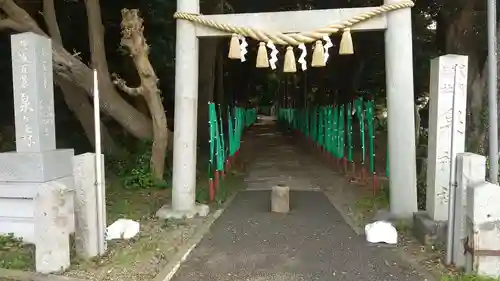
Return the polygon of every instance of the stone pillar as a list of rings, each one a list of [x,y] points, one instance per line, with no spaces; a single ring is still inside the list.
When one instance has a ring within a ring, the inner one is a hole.
[[[500,277],[500,257],[498,254],[500,242],[500,208],[498,208],[498,202],[500,202],[500,187],[488,182],[484,182],[471,186],[467,189],[467,204],[466,213],[467,217],[466,228],[467,237],[466,270],[467,273],[474,273],[480,276],[487,276],[495,279]]]
[[[16,139],[16,152],[0,153],[0,201],[0,233],[12,233],[28,242],[35,243],[36,249],[36,271],[43,273],[51,273],[65,270],[70,265],[69,250],[69,234],[74,232],[74,215],[72,163],[74,153],[72,149],[56,149],[53,90],[52,48],[50,39],[28,32],[11,36],[11,41]]]
[[[451,55],[445,55],[432,60],[431,65],[430,88],[429,125],[428,150],[426,209],[430,218],[435,221],[448,221],[448,204],[450,179],[451,159],[455,158],[457,153],[464,152],[465,146],[465,124],[467,93],[467,56]],[[456,115],[455,131],[452,131],[452,120],[454,110]],[[453,152],[456,155],[451,155],[452,151],[452,144],[454,147]],[[454,105],[454,95],[456,96]]]
[[[454,237],[453,244],[453,263],[458,267],[464,267],[466,259],[465,250],[463,246],[463,241],[467,237],[465,229],[466,219],[467,188],[484,181],[486,174],[486,159],[484,156],[471,153],[459,153],[457,156],[457,175],[456,173],[457,187],[455,197]]]
[[[174,137],[173,146],[174,144],[173,158],[173,175],[172,182],[173,186],[172,195],[172,206],[165,205],[157,212],[157,216],[162,218],[179,217],[191,217],[197,214],[202,215],[208,213],[208,206],[200,205],[195,205],[196,181],[197,133],[198,94],[199,40],[196,35],[196,25],[190,21],[178,20],[176,33],[175,87]],[[177,11],[198,14],[200,9],[199,4],[199,0],[177,0]]]
[[[98,224],[97,212],[97,208],[103,208],[103,219],[104,229],[106,229],[106,206],[97,206],[96,169],[94,153],[86,153],[74,156],[73,172],[75,187],[75,241],[76,251],[79,257],[86,259],[92,258],[103,254],[106,250],[106,242],[104,251],[100,253],[98,245],[99,241],[98,236],[105,233],[98,233],[97,222]],[[105,177],[103,172],[101,181],[102,183],[102,195],[105,203]],[[101,156],[102,167],[104,167],[104,155]]]
[[[53,86],[52,55],[51,40],[31,33],[22,33],[11,36],[13,84],[15,115],[16,147],[16,152],[38,152],[56,150],[54,111]]]
[[[390,212],[397,217],[410,218],[417,209],[416,161],[415,136],[414,103],[413,62],[412,42],[411,9],[401,9],[387,13],[387,29],[385,33],[385,57],[388,117],[388,141],[390,173],[389,183],[390,187]],[[385,4],[399,3],[399,0],[384,0]]]
[[[73,183],[72,177],[64,178],[44,183],[39,187],[35,201],[35,224],[36,268],[37,272],[46,274],[65,271],[70,265],[70,245],[69,236],[72,231],[74,220]]]

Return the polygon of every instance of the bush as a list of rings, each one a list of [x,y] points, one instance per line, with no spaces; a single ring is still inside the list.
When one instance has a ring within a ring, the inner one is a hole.
[[[159,181],[154,177],[150,167],[151,151],[151,142],[143,142],[137,147],[135,154],[124,150],[120,153],[116,153],[115,155],[111,155],[107,157],[107,167],[112,173],[119,177],[124,187],[128,189],[139,189],[162,188],[168,188],[169,186],[165,179],[171,179],[171,170],[165,168],[164,179],[165,180]]]

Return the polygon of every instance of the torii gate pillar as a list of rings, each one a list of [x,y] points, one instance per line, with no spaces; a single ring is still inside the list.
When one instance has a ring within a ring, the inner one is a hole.
[[[192,22],[181,20],[176,23],[175,84],[174,137],[173,141],[174,145],[173,154],[172,204],[163,206],[156,214],[161,218],[180,218],[185,217],[189,218],[198,215],[204,216],[208,214],[208,206],[195,204],[196,188],[197,134],[198,92],[199,60],[199,40],[196,34],[196,26]],[[199,14],[200,9],[199,0],[177,0],[177,11]]]
[[[389,175],[390,195],[390,211],[395,217],[409,218],[418,210],[417,199],[416,156],[415,133],[413,65],[412,30],[411,21],[411,9],[401,9],[387,13],[387,28],[385,32],[385,58],[388,123],[388,146],[390,177]],[[385,4],[396,3],[400,0],[384,0]]]

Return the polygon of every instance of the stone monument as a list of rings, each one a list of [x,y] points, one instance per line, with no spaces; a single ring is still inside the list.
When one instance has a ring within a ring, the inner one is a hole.
[[[70,149],[56,149],[54,109],[52,60],[52,48],[50,39],[28,32],[11,36],[14,103],[15,110],[16,152],[0,153],[0,233],[11,233],[29,243],[34,243],[36,247],[36,268],[39,273],[50,273],[64,270],[70,265],[69,242],[69,234],[74,232],[73,167],[74,150]]]
[[[467,79],[468,57],[459,55],[445,55],[431,60],[430,93],[429,126],[428,146],[426,211],[415,214],[415,228],[417,238],[424,244],[436,244],[441,245],[446,239],[446,223],[448,219],[448,210],[451,162],[458,153],[464,152],[465,146],[465,129],[467,94]],[[455,122],[454,130],[451,122]]]

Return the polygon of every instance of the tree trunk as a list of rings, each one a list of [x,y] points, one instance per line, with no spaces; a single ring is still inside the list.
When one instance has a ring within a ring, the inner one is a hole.
[[[224,57],[221,52],[217,52],[216,73],[215,72],[216,79],[216,83],[215,87],[216,91],[215,97],[216,95],[216,101],[222,106],[226,105],[225,104],[224,95]]]
[[[115,80],[115,84],[125,92],[131,95],[144,97],[152,117],[153,137],[152,154],[150,162],[150,166],[156,179],[163,180],[164,169],[168,138],[168,133],[167,120],[160,92],[157,85],[158,79],[150,62],[148,57],[149,53],[149,47],[143,34],[143,20],[139,17],[137,9],[123,9],[121,26],[122,30],[122,34],[121,45],[127,48],[136,67],[141,83],[140,87],[134,88],[127,87],[124,81],[119,79]],[[86,0],[89,1],[99,1],[97,0]]]
[[[198,104],[198,146],[204,151],[209,148],[207,142],[209,137],[208,132],[208,102],[214,102],[215,70],[215,60],[217,48],[217,39],[213,38],[204,38],[200,39],[200,43],[203,47],[200,51],[199,83],[198,90],[199,91]]]
[[[445,52],[449,53],[464,54],[468,55],[468,93],[468,111],[467,130],[466,134],[467,140],[467,150],[471,152],[481,153],[484,148],[485,136],[485,124],[482,117],[484,112],[484,102],[487,97],[486,84],[486,72],[485,65],[479,56],[481,48],[477,33],[472,30],[476,23],[477,15],[475,8],[474,1],[467,1],[459,12],[452,18],[447,20],[442,16],[440,24],[446,29],[446,33],[440,32],[441,36],[446,36],[446,40],[440,40],[445,42]],[[438,23],[438,29],[440,28]]]
[[[486,79],[487,75],[487,64],[484,64],[483,71],[469,74],[474,76],[470,89],[469,102],[469,107],[470,117],[467,124],[467,135],[468,139],[467,144],[467,151],[482,154],[485,152],[485,148],[486,132],[487,128],[483,119],[484,108],[484,104],[487,104],[487,83]]]
[[[198,100],[198,118],[197,116],[198,124],[197,143],[201,150],[208,150],[208,102],[214,102],[215,77],[216,59],[219,39],[215,38],[204,38],[200,40],[200,45],[204,47],[200,49],[199,60],[199,83],[198,87],[199,91]],[[206,2],[202,9],[209,13],[222,13],[224,6],[224,0],[211,0]]]
[[[138,111],[123,99],[110,81],[109,77],[104,73],[99,74],[101,102],[101,109],[109,115],[134,136],[141,139],[151,139],[152,135],[151,123],[149,119]],[[63,79],[85,90],[88,95],[93,96],[93,71],[76,57],[72,55],[57,42],[52,42],[53,60],[53,66],[56,80]],[[0,21],[0,29],[11,29],[15,31],[22,32],[30,31],[43,36],[48,37],[28,13],[21,8],[12,0],[0,0],[0,7],[8,17]],[[95,6],[88,9],[93,11],[97,8]],[[88,20],[97,20],[94,16]],[[104,40],[102,35],[100,40]],[[100,17],[98,22],[101,23]]]
[[[73,112],[81,124],[85,134],[93,147],[95,147],[95,140],[94,121],[93,108],[84,90],[79,88],[65,80],[56,78],[56,82],[61,89],[65,102],[70,110]],[[54,0],[43,0],[43,13],[48,30],[52,40],[62,45],[62,38],[61,36],[54,5]],[[103,148],[106,153],[112,153],[116,146],[105,125],[101,121],[101,130],[102,144]]]

